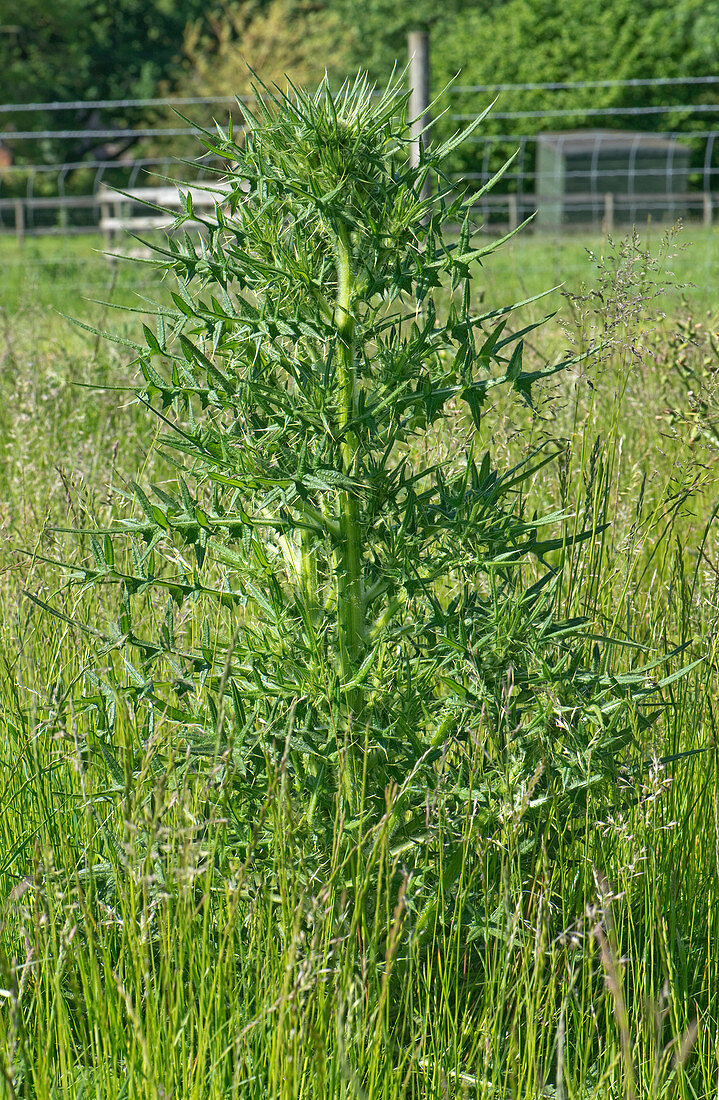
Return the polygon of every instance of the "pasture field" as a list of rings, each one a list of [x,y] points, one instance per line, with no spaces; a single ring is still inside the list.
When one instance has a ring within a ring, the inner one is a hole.
[[[101,291],[114,286],[116,294],[124,285],[136,287],[139,273],[121,265],[116,274],[106,258],[107,246],[100,236],[89,235],[80,237],[29,237],[20,247],[12,236],[0,237],[0,253],[3,261],[0,273],[0,300],[5,311],[12,313],[31,304],[71,312],[85,296],[101,297]],[[555,238],[528,229],[506,245],[486,266],[482,281],[487,296],[493,300],[508,298],[519,300],[561,284],[576,293],[583,282],[591,283],[594,277],[587,251],[601,255],[606,249],[605,238],[577,233]],[[708,229],[690,223],[679,230],[675,238],[669,268],[674,273],[664,305],[676,307],[684,295],[690,297],[693,312],[711,311],[716,305],[716,273],[719,262],[719,227]],[[666,231],[661,227],[645,226],[640,232],[643,247],[656,251]],[[117,252],[129,252],[135,242],[117,240]],[[620,240],[625,233],[617,229],[616,239]]]
[[[561,440],[563,454],[523,488],[530,511],[561,511],[559,534],[578,518],[594,532],[589,544],[547,551],[562,580],[557,598],[565,616],[587,616],[589,634],[617,637],[617,671],[658,663],[646,678],[667,678],[655,718],[607,804],[588,797],[581,812],[532,829],[531,790],[508,802],[500,828],[488,837],[468,819],[453,918],[425,947],[412,945],[412,889],[385,818],[357,838],[351,859],[338,839],[319,878],[281,771],[256,822],[253,843],[235,844],[239,807],[217,771],[182,766],[185,750],[170,716],[149,731],[131,705],[115,715],[115,755],[102,752],[92,677],[105,658],[93,632],[118,619],[114,592],[67,584],[69,562],[92,559],[90,540],[62,529],[105,526],[131,480],[162,484],[172,471],[153,445],[158,430],[133,395],[132,352],[69,323],[63,313],[131,338],[140,318],[85,299],[110,300],[122,306],[166,293],[152,267],[107,261],[100,240],[0,242],[0,1097],[51,1100],[278,1098],[517,1098],[703,1100],[719,1096],[719,699],[717,694],[719,366],[714,324],[719,312],[714,233],[688,230],[669,241],[588,242],[603,261],[593,263],[578,237],[556,242],[526,235],[489,258],[474,284],[485,305],[527,298],[562,281],[565,289],[524,309],[524,322],[556,309],[559,315],[527,338],[534,364],[599,343],[602,349],[572,371],[544,384],[533,409],[505,396],[485,412],[482,433],[493,454],[514,462],[547,439]],[[437,859],[452,772],[428,809],[422,861]],[[436,438],[438,454],[452,454],[452,439]]]

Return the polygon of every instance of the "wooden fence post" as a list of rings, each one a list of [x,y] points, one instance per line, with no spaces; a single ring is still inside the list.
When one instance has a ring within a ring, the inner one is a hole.
[[[604,198],[604,215],[602,228],[603,234],[612,234],[614,227],[614,196],[612,192],[606,192]]]
[[[511,192],[508,196],[508,231],[511,232],[515,230],[519,224],[518,211],[518,204],[517,195]]]
[[[703,223],[705,227],[711,227],[713,218],[713,213],[712,194],[708,190],[703,193]]]
[[[21,246],[24,241],[25,222],[24,215],[24,204],[22,199],[17,199],[14,204],[15,222],[15,230],[17,242]]]
[[[112,243],[112,233],[108,227],[111,214],[111,208],[109,202],[105,201],[105,193],[102,189],[98,194],[102,199],[100,206],[100,226],[103,233],[106,246],[110,247]]]

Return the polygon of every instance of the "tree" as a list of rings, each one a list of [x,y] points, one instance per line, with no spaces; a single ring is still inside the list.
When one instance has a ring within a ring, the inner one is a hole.
[[[187,24],[204,13],[204,0],[52,0],[27,0],[19,18],[16,5],[0,0],[0,23],[5,28],[0,37],[0,99],[7,104],[20,103],[152,97],[173,86]],[[96,149],[98,141],[88,137],[61,142],[15,142],[15,160],[77,159]],[[61,113],[63,129],[86,130],[137,123],[138,114],[120,110],[102,112],[83,109]],[[4,116],[4,128],[43,130],[57,127],[58,117],[55,112],[21,112]]]
[[[476,9],[483,12],[491,5],[492,0],[448,0],[440,6],[434,0],[398,0],[330,0],[330,7],[340,18],[347,37],[347,54],[350,68],[362,67],[375,80],[384,81],[394,66],[404,67],[407,57],[407,35],[410,30],[426,28],[442,36],[446,22],[453,15]]]
[[[449,169],[459,175],[485,169],[496,170],[518,147],[517,134],[531,135],[540,131],[605,126],[646,130],[704,129],[715,124],[705,110],[701,115],[680,110],[687,103],[711,104],[716,89],[648,83],[655,78],[714,75],[717,69],[711,45],[719,34],[719,7],[688,0],[672,5],[665,0],[646,0],[640,5],[623,0],[609,0],[603,5],[586,5],[580,0],[567,0],[560,7],[548,0],[507,0],[500,4],[469,6],[446,15],[432,37],[432,82],[435,95],[453,81],[461,86],[646,79],[646,85],[576,88],[552,91],[522,89],[499,92],[497,108],[483,127],[483,135],[509,135],[506,141],[493,144],[487,165],[484,161],[485,146],[470,143],[456,151]],[[451,116],[478,114],[494,97],[493,91],[454,93],[442,102],[436,129],[438,136],[445,137],[455,123]],[[656,107],[677,105],[674,111],[604,117],[586,112],[597,107],[616,108]],[[553,109],[572,112],[548,118],[530,114]],[[530,143],[523,168],[530,170],[533,147]],[[512,112],[525,112],[524,117],[511,119],[502,116]]]
[[[253,80],[251,69],[267,84],[283,85],[286,77],[297,83],[309,85],[318,83],[326,71],[340,79],[346,74],[348,61],[343,25],[323,0],[269,0],[268,4],[253,0],[226,0],[220,13],[211,14],[188,28],[185,39],[185,71],[181,82],[183,90],[202,95],[246,94],[251,92]]]
[[[550,0],[508,0],[491,8],[473,8],[449,16],[433,43],[433,68],[436,91],[442,88],[461,71],[461,85],[621,80],[712,75],[716,74],[716,50],[706,44],[716,42],[719,31],[719,5],[705,5],[699,0],[683,0],[675,5],[664,0],[609,0],[596,6],[580,0],[566,0],[560,6]],[[516,122],[490,116],[485,132],[520,132],[530,134],[543,129],[561,129],[596,124],[596,117],[589,123],[585,111],[590,108],[658,106],[696,102],[697,92],[679,84],[667,85],[534,91],[501,92],[497,113],[522,110],[567,109],[577,112],[548,123],[546,119],[526,117]],[[685,111],[631,116],[631,128],[658,130],[691,125]],[[488,91],[483,102],[474,96],[453,101],[453,111],[480,110],[492,96]],[[714,89],[697,93],[711,103]]]

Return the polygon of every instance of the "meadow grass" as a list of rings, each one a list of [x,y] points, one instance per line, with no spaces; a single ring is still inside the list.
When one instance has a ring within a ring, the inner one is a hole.
[[[554,299],[564,318],[533,339],[537,362],[560,347],[582,348],[601,336],[604,352],[544,392],[535,412],[505,398],[488,415],[494,452],[516,459],[549,434],[567,441],[564,459],[532,485],[532,507],[563,506],[567,533],[590,516],[595,536],[585,552],[565,551],[561,600],[567,615],[587,614],[598,629],[644,646],[644,662],[684,646],[669,662],[669,671],[703,660],[667,688],[640,767],[634,760],[609,808],[588,798],[584,812],[535,831],[528,799],[516,802],[497,836],[485,837],[469,813],[463,831],[463,870],[450,923],[437,927],[428,947],[412,940],[412,894],[388,822],[401,790],[387,791],[387,813],[341,843],[346,824],[338,803],[333,851],[320,877],[306,850],[280,761],[262,807],[237,845],[238,805],[225,770],[179,769],[169,719],[148,730],[130,706],[116,716],[117,761],[97,767],[94,713],[77,705],[77,689],[97,660],[92,630],[116,611],[98,589],[91,603],[69,590],[53,561],[89,552],[80,539],[51,530],[110,516],[112,491],[138,475],[165,477],[145,416],[125,390],[128,353],[62,321],[53,308],[105,325],[106,308],[81,301],[81,294],[128,302],[138,273],[113,270],[82,243],[30,242],[2,268],[1,406],[0,721],[2,732],[0,803],[0,1097],[383,1097],[710,1098],[719,1090],[719,789],[716,741],[717,541],[714,522],[717,449],[707,422],[715,408],[711,325],[673,336],[683,308],[676,289],[654,299],[630,247],[607,275],[591,265],[578,239],[554,246],[532,237],[493,257],[478,282],[492,302],[526,297],[562,279],[567,289],[602,288],[602,298]],[[451,770],[427,814],[422,862],[440,859]],[[677,280],[700,282],[713,243],[708,235],[672,265]],[[28,591],[68,617],[53,619],[27,597]],[[120,313],[110,327],[130,333],[134,320]],[[695,313],[702,318],[712,299],[698,295]]]
[[[14,314],[26,301],[70,313],[84,296],[101,297],[103,291],[136,287],[144,276],[128,265],[112,266],[105,257],[108,251],[128,252],[140,245],[130,240],[118,240],[109,248],[100,235],[87,234],[80,237],[30,237],[20,246],[12,236],[0,237],[0,255],[3,261],[0,273],[0,302],[4,310]],[[556,236],[532,232],[531,226],[494,255],[478,279],[489,301],[524,299],[558,285],[577,293],[582,283],[591,284],[596,277],[587,252],[601,255],[607,251],[607,241],[603,236],[577,232]],[[689,222],[676,236],[671,266],[674,276],[664,306],[675,310],[685,293],[697,314],[716,308],[715,280],[719,257],[719,227],[707,228]],[[656,251],[666,231],[666,226],[640,226],[640,235],[644,246]],[[561,294],[546,297],[550,307],[560,304]],[[615,239],[620,240],[626,232],[618,228]],[[143,275],[151,282],[152,274],[148,267]]]

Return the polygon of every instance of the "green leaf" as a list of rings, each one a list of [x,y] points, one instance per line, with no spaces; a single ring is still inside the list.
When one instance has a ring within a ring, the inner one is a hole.
[[[150,355],[164,355],[165,353],[161,347],[156,337],[144,322],[142,326],[146,342],[150,350]]]

